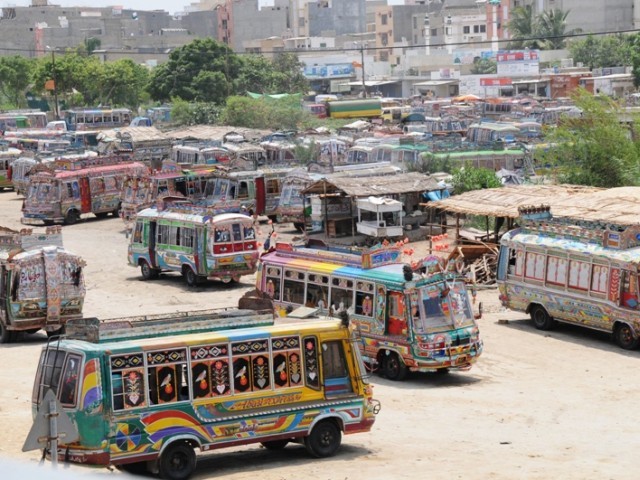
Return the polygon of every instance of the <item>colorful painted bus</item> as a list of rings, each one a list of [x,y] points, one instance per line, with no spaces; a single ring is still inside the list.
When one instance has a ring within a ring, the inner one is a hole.
[[[69,131],[84,130],[98,130],[125,127],[129,125],[132,119],[132,113],[130,109],[124,108],[96,108],[92,109],[88,109],[70,110],[65,113],[65,122]]]
[[[369,99],[345,100],[331,101],[327,102],[327,116],[330,118],[341,118],[343,119],[358,118],[381,117],[382,113],[382,104],[380,99],[376,98]]]
[[[204,279],[216,279],[224,282],[239,281],[240,276],[254,273],[259,255],[256,234],[253,225],[254,220],[250,216],[235,213],[213,214],[205,209],[189,204],[173,204],[164,209],[151,208],[140,211],[137,215],[128,250],[128,261],[130,266],[139,267],[144,280],[155,278],[163,271],[175,271],[181,273],[189,286],[194,286]]]
[[[640,225],[602,225],[597,223],[552,217],[548,206],[532,206],[520,208],[520,227],[502,236],[497,275],[501,302],[505,307],[530,314],[534,327],[543,330],[552,329],[558,321],[611,333],[616,344],[625,349],[635,349],[640,342]]]
[[[281,450],[290,442],[302,443],[311,456],[321,458],[337,454],[343,435],[370,431],[381,404],[374,399],[358,348],[356,335],[340,322],[331,320],[220,330],[216,327],[192,330],[192,322],[177,320],[178,327],[170,335],[165,327],[162,336],[130,339],[113,333],[103,340],[63,339],[43,347],[34,383],[32,402],[34,419],[47,391],[53,390],[63,411],[78,429],[78,441],[60,447],[53,455],[74,463],[118,468],[133,473],[155,473],[167,480],[187,480],[196,469],[196,450],[207,451],[240,445],[261,444],[268,449]],[[231,319],[231,325],[242,319],[237,315]]]
[[[121,194],[124,179],[131,176],[140,175],[147,170],[147,166],[137,162],[120,163],[120,157],[96,157],[86,160],[96,166],[85,166],[81,163],[79,169],[60,170],[61,164],[52,165],[40,164],[32,168],[29,175],[29,186],[22,208],[23,216],[21,220],[24,224],[55,223],[75,224],[83,214],[92,213],[99,217],[104,217],[110,214],[119,215]],[[67,162],[71,168],[78,163],[74,159]]]
[[[35,233],[28,229],[17,231],[0,227],[0,343],[10,343],[16,340],[19,332],[35,333],[42,328],[50,335],[61,331],[69,319],[81,317],[85,292],[82,270],[85,264],[81,258],[63,249],[60,227],[50,227],[43,233]]]
[[[10,147],[4,147],[0,149],[0,191],[7,189],[13,189],[12,178],[12,166],[14,161],[19,158],[22,153],[22,151],[16,148]]]
[[[391,380],[402,380],[409,371],[432,372],[469,369],[481,355],[483,347],[464,281],[453,271],[442,268],[437,257],[429,257],[415,264],[416,271],[402,261],[400,247],[378,245],[369,250],[362,251],[322,246],[300,247],[279,243],[260,257],[256,287],[259,292],[271,298],[279,316],[302,305],[334,314],[345,310],[362,337],[361,346],[365,360]]]
[[[205,196],[209,180],[213,179],[214,185],[216,177],[228,179],[227,170],[223,167],[209,166],[192,169],[182,169],[172,162],[164,162],[162,170],[153,172],[148,171],[138,176],[133,176],[126,179],[121,199],[121,216],[126,223],[132,221],[138,212],[154,205],[159,196],[163,195],[182,196],[192,202],[196,202]],[[234,209],[230,206],[228,211],[239,211],[239,203]],[[222,203],[219,207],[220,212],[224,209]]]

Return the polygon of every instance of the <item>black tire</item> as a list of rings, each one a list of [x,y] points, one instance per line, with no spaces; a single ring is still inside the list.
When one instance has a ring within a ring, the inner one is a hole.
[[[65,219],[65,224],[70,225],[77,223],[80,218],[80,217],[79,213],[75,210],[71,210],[67,212]]]
[[[7,344],[12,343],[15,341],[16,337],[16,333],[13,331],[7,329],[5,324],[0,320],[0,344]]]
[[[286,446],[289,442],[289,440],[285,439],[283,440],[277,440],[261,442],[261,445],[270,450],[280,450],[286,447]]]
[[[626,350],[631,350],[636,349],[640,341],[640,340],[635,334],[632,329],[629,325],[624,323],[620,323],[615,327],[614,334],[614,340],[617,345],[622,348]]]
[[[198,277],[194,271],[189,267],[184,267],[183,270],[183,275],[187,284],[189,287],[193,287],[197,286],[198,282]]]
[[[116,469],[128,473],[132,475],[144,475],[148,473],[147,462],[136,462],[132,463],[116,465]]]
[[[184,480],[190,477],[195,469],[196,463],[196,455],[194,449],[185,443],[175,443],[168,446],[161,455],[158,464],[158,470],[161,478],[167,480]]]
[[[60,336],[64,334],[64,327],[62,327],[58,329],[53,331],[47,331],[47,337],[50,338],[57,336]]]
[[[317,458],[323,458],[333,456],[341,445],[341,434],[340,430],[333,421],[328,420],[324,420],[315,425],[309,435],[304,438],[304,444],[309,454]]]
[[[390,380],[394,381],[398,381],[402,380],[407,376],[408,370],[406,366],[402,360],[395,352],[390,352],[383,356],[383,372],[385,376]]]
[[[157,278],[158,274],[157,270],[152,268],[147,261],[143,260],[140,263],[141,274],[143,279],[146,280],[150,280],[156,278]]]
[[[301,233],[303,233],[306,231],[306,227],[304,223],[302,223],[294,222],[293,225],[296,230]]]
[[[530,315],[534,325],[536,329],[543,330],[549,330],[553,328],[555,324],[555,322],[545,309],[545,308],[539,305],[533,305],[530,310]]]
[[[121,207],[120,203],[114,210],[110,212],[114,217],[119,217],[120,215]]]

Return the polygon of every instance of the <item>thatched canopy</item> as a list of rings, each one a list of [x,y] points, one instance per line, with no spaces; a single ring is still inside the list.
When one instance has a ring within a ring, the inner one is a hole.
[[[434,178],[417,172],[411,172],[403,174],[352,178],[325,178],[312,184],[301,192],[306,195],[321,194],[342,194],[351,197],[386,196],[418,192],[441,190],[442,188]]]
[[[605,189],[581,194],[573,198],[563,198],[556,201],[550,201],[544,202],[551,205],[551,213],[557,217],[567,217],[620,225],[635,225],[640,224],[640,187],[617,187],[619,188]]]
[[[566,216],[566,212],[569,206],[583,205],[591,195],[608,191],[599,188],[570,185],[515,185],[496,188],[471,191],[442,200],[425,204],[427,207],[441,209],[447,212],[483,216],[518,218],[518,207],[528,205],[550,205],[552,214],[556,216]],[[640,207],[640,189],[638,189],[639,194],[638,198]]]

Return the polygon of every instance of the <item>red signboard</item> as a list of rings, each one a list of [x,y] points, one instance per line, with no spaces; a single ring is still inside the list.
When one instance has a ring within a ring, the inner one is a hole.
[[[480,86],[486,87],[489,86],[505,86],[512,85],[512,79],[509,77],[499,77],[495,78],[480,78]]]
[[[515,51],[511,52],[504,52],[496,54],[496,62],[511,62],[524,61],[537,60],[539,59],[537,51]]]

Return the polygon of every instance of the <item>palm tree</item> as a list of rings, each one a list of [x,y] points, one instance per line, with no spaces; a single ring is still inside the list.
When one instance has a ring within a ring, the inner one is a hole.
[[[537,39],[538,25],[538,18],[534,15],[532,5],[524,5],[526,6],[517,7],[513,10],[510,21],[508,23],[508,29],[511,35],[511,41],[508,48],[517,49],[529,48],[534,49],[540,48],[540,40]]]
[[[565,36],[579,33],[583,30],[579,28],[566,32],[566,21],[569,11],[563,11],[559,9],[552,9],[554,10],[544,11],[538,18],[538,36],[543,37],[542,46],[544,49],[557,50],[565,48],[566,40]]]

